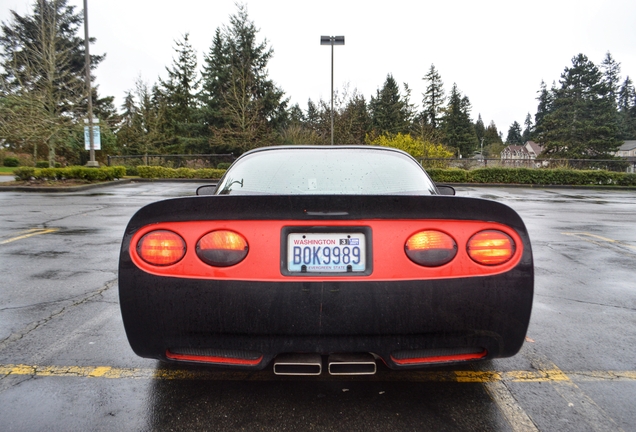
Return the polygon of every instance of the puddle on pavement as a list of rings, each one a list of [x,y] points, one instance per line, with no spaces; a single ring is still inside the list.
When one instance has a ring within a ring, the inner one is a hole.
[[[24,256],[32,258],[53,258],[70,253],[69,251],[46,251],[32,252],[20,251],[18,252],[13,252],[12,255],[15,256]]]
[[[95,234],[99,232],[100,230],[95,228],[81,229],[74,229],[70,230],[62,228],[61,228],[57,231],[50,234],[53,235],[65,236],[82,235],[86,235]]]

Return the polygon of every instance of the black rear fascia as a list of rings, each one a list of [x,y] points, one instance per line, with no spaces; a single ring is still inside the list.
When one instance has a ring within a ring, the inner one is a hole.
[[[385,360],[391,349],[423,349],[447,346],[448,328],[426,335],[413,334],[357,337],[345,334],[337,335],[335,329],[322,328],[327,334],[306,333],[304,337],[276,337],[276,330],[258,338],[251,327],[238,330],[236,320],[218,328],[209,328],[209,319],[225,310],[226,314],[217,319],[230,319],[237,311],[222,308],[215,312],[208,306],[199,310],[199,305],[240,305],[239,310],[259,312],[266,304],[281,305],[279,313],[250,315],[258,321],[274,316],[284,320],[274,327],[287,329],[315,313],[320,307],[299,310],[290,317],[289,304],[302,304],[304,297],[281,299],[293,292],[298,296],[311,295],[326,303],[322,294],[351,292],[350,299],[334,298],[330,304],[352,307],[361,299],[374,303],[363,322],[379,324],[378,331],[385,327],[377,318],[396,314],[381,310],[386,303],[384,294],[409,292],[409,287],[428,294],[417,305],[448,305],[449,289],[454,291],[455,304],[451,311],[468,310],[456,316],[464,321],[464,328],[489,329],[494,332],[477,344],[489,350],[488,358],[511,356],[519,350],[527,329],[533,294],[533,258],[528,233],[519,215],[511,208],[498,202],[474,198],[442,196],[205,196],[171,199],[150,204],[139,210],[129,222],[123,239],[119,265],[119,280],[120,302],[127,334],[133,348],[141,356],[165,359],[165,349],[172,345],[169,335],[174,333],[174,342],[196,347],[212,346],[225,349],[250,349],[262,352],[269,358],[279,352],[305,352],[313,346],[331,352],[351,350],[365,352],[382,351]],[[182,279],[148,274],[135,266],[128,251],[132,237],[141,227],[162,222],[210,221],[217,220],[283,220],[289,227],[300,221],[375,220],[397,220],[414,219],[473,220],[500,223],[515,229],[524,244],[521,262],[511,271],[498,275],[467,278],[421,281],[371,282],[356,281],[348,282],[271,282]],[[403,308],[413,308],[415,303],[404,294],[395,297]],[[497,315],[495,311],[512,315],[498,323],[505,328],[490,328]],[[381,288],[374,297],[367,299],[370,285]],[[488,298],[488,307],[467,312]],[[486,298],[480,289],[486,286],[494,288]],[[333,316],[352,316],[344,310],[335,312]],[[514,341],[512,346],[488,341]],[[245,344],[234,343],[242,337],[247,338]],[[381,342],[378,338],[388,338],[394,342]],[[458,338],[467,338],[466,334],[460,331]],[[343,285],[327,289],[328,284]],[[425,319],[428,314],[418,315],[419,319]],[[429,344],[430,337],[439,342]],[[242,304],[255,293],[256,297]]]

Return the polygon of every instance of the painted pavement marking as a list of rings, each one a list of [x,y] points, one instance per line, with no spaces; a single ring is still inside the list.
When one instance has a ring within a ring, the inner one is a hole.
[[[632,371],[625,371],[621,372],[615,371],[577,372],[565,373],[555,364],[542,354],[532,349],[522,354],[530,361],[533,368],[550,379],[548,381],[565,402],[567,407],[575,412],[578,418],[588,425],[591,431],[623,431],[611,417],[570,378],[576,376],[578,381],[615,381],[615,377],[621,377],[617,380],[634,380],[636,373]]]
[[[48,228],[50,229],[42,228],[36,229],[31,229],[21,232],[20,235],[6,240],[0,241],[0,245],[5,244],[24,239],[38,235],[45,234],[53,233],[59,231],[59,228]]]
[[[563,232],[560,234],[568,236],[575,237],[584,241],[588,242],[604,247],[611,245],[623,247],[636,250],[636,246],[617,240],[608,238],[585,232]]]
[[[386,381],[445,382],[470,383],[485,383],[508,382],[512,383],[553,382],[599,382],[636,381],[636,371],[577,371],[565,372],[555,367],[534,371],[510,371],[506,372],[486,371],[419,371],[392,373],[356,377],[352,376],[347,379],[366,381]],[[204,380],[239,380],[272,381],[286,378],[274,375],[269,371],[230,371],[141,368],[122,368],[106,366],[70,366],[5,364],[0,366],[0,377],[27,375],[41,377],[49,376],[116,379],[146,379],[179,380],[197,379]],[[322,378],[331,377],[326,375]]]
[[[562,371],[551,362],[534,359],[533,364],[535,371],[418,371],[347,377],[350,381],[364,381],[449,382],[483,384],[487,393],[496,404],[508,422],[513,432],[534,432],[539,430],[518,402],[508,387],[508,383],[535,383],[546,382],[551,383],[570,408],[575,409],[584,422],[594,430],[604,430],[621,431],[617,424],[590,398],[573,382],[631,382],[636,381],[636,371]],[[274,381],[306,379],[306,377],[283,377],[274,375],[271,371],[226,371],[146,368],[122,368],[106,366],[67,366],[12,364],[0,364],[0,380],[17,376],[41,377],[160,380],[258,381]],[[342,378],[325,375],[320,377],[321,380],[338,380]]]

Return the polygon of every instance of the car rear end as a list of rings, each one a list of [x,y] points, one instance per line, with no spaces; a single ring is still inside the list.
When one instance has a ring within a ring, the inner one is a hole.
[[[533,293],[533,266],[530,242],[523,222],[511,208],[496,202],[469,198],[434,196],[330,195],[235,196],[223,195],[166,200],[144,207],[129,222],[122,245],[119,279],[121,309],[129,342],[137,355],[166,361],[200,363],[220,367],[261,369],[272,366],[277,374],[320,374],[326,358],[329,372],[335,374],[374,373],[376,361],[383,361],[390,369],[408,369],[514,355],[522,346],[530,317]]]

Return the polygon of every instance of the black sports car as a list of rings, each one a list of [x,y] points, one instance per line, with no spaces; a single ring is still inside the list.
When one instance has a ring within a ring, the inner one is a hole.
[[[120,255],[119,288],[122,315],[129,342],[139,356],[169,361],[258,370],[273,365],[274,374],[320,374],[325,364],[330,374],[375,374],[378,359],[394,370],[511,356],[521,349],[529,322],[533,297],[533,261],[529,236],[519,214],[503,204],[487,200],[441,195],[440,191],[455,192],[449,187],[436,186],[419,163],[407,154],[391,148],[364,146],[261,147],[238,158],[217,185],[200,188],[197,196],[158,201],[138,210],[127,226]]]

